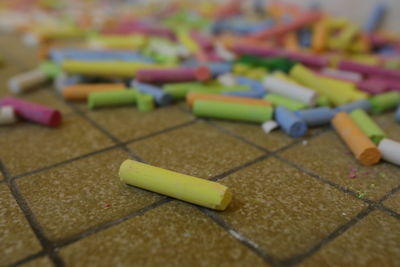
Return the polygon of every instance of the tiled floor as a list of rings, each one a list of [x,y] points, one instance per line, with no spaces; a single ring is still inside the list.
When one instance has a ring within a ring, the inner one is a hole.
[[[266,136],[258,125],[242,123],[195,119],[181,103],[148,113],[140,113],[134,107],[88,111],[85,104],[64,102],[48,85],[41,89],[27,94],[24,98],[60,109],[64,116],[63,125],[56,130],[24,122],[0,128],[0,266],[158,266],[162,265],[175,266],[394,266],[400,266],[400,168],[387,163],[371,167],[360,167],[335,132],[328,128],[313,129],[306,138],[293,139],[278,131]],[[225,212],[217,212],[178,201],[130,186],[121,185],[117,174],[120,163],[127,158],[139,159],[157,166],[217,181],[230,187],[235,195],[233,201]],[[36,63],[33,50],[23,46],[17,36],[3,34],[0,39],[0,51],[5,55],[7,63],[0,71],[0,96],[8,94],[5,84],[8,78],[14,74],[34,67]],[[391,138],[400,137],[400,125],[395,123],[391,112],[375,118]],[[351,179],[348,175],[351,169],[357,169],[357,178]]]

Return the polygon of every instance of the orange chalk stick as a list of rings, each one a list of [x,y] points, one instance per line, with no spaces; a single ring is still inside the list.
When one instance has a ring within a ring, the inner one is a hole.
[[[88,97],[90,93],[94,92],[107,91],[120,90],[126,88],[124,84],[122,83],[101,83],[97,84],[79,84],[67,86],[63,89],[62,94],[65,99],[70,100],[86,100]]]
[[[326,49],[328,36],[328,29],[325,21],[321,21],[317,23],[316,23],[313,29],[313,31],[312,48],[314,52],[322,52]]]
[[[269,102],[265,100],[261,99],[257,99],[242,97],[229,96],[213,94],[190,92],[186,97],[186,101],[189,106],[192,107],[194,102],[197,100],[208,100],[232,103],[247,104],[259,106],[271,106],[273,105]]]
[[[356,157],[360,162],[362,164],[367,166],[376,164],[380,161],[381,155],[378,149],[375,145],[362,131],[355,123],[352,119],[348,114],[343,112],[338,112],[331,121],[336,130]]]
[[[292,22],[291,23],[287,23],[281,24],[266,30],[248,36],[251,38],[258,39],[263,39],[280,37],[282,35],[299,29],[314,23],[321,19],[323,15],[322,13],[318,12],[311,12],[301,15]]]

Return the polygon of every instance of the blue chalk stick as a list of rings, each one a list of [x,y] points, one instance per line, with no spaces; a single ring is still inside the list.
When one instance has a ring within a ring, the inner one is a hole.
[[[298,117],[292,112],[290,111],[286,108],[282,106],[278,106],[275,111],[275,119],[284,131],[290,136],[295,138],[304,136],[308,130],[306,122]]]
[[[248,90],[246,91],[229,91],[221,93],[224,95],[235,96],[241,97],[254,98],[262,98],[265,96],[265,92],[262,92],[254,90]]]
[[[386,12],[386,7],[385,3],[377,3],[372,9],[363,27],[366,32],[370,33],[376,30],[378,27],[384,16]]]
[[[301,46],[307,48],[311,46],[312,38],[312,33],[310,29],[304,28],[306,29],[301,29],[299,32],[298,39],[299,37],[299,42]]]
[[[400,121],[400,105],[399,105],[396,112],[396,119],[399,123]]]
[[[357,109],[362,109],[367,112],[370,112],[372,107],[370,101],[366,100],[358,100],[338,107],[334,110],[337,112],[345,112],[349,113],[354,110]]]
[[[325,107],[318,107],[320,108],[316,108],[303,110],[296,111],[295,114],[300,118],[306,122],[308,126],[317,126],[322,125],[329,124],[336,112],[332,109]]]
[[[149,84],[143,83],[137,81],[132,81],[131,86],[135,88],[140,92],[149,94],[153,96],[156,103],[160,106],[165,106],[171,103],[173,99],[173,98],[170,94],[162,90],[162,88],[154,86]]]
[[[246,85],[250,87],[251,89],[256,91],[262,93],[266,94],[266,91],[263,84],[260,82],[256,80],[250,79],[246,77],[241,76],[237,76],[239,77],[236,77],[236,83],[240,85]]]
[[[91,80],[93,80],[88,77],[86,77],[78,75],[68,75],[64,73],[62,73],[55,77],[54,82],[55,89],[60,92],[64,89],[64,87],[71,85],[75,85],[76,84],[90,82]]]

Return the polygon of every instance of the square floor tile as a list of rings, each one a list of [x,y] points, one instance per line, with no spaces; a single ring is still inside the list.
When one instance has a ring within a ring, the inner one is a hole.
[[[52,263],[48,257],[42,257],[28,262],[19,266],[23,267],[54,267],[53,263]]]
[[[390,164],[383,162],[373,166],[363,166],[356,160],[347,147],[341,140],[339,136],[334,132],[328,132],[309,141],[307,145],[297,145],[281,153],[281,156],[337,184],[354,191],[361,197],[377,200],[381,198],[393,188],[400,185],[400,168]],[[357,178],[351,178],[349,174],[353,172],[357,174]]]
[[[36,174],[18,179],[17,183],[20,189],[49,239],[62,239],[81,232],[91,227],[123,217],[162,198],[156,194],[133,187],[121,185],[118,174],[120,164],[129,157],[127,153],[119,149],[114,149],[79,160]]]
[[[399,220],[379,211],[375,211],[357,223],[351,228],[329,243],[314,255],[303,263],[302,266],[400,266],[400,225]]]
[[[129,147],[131,148],[150,164],[175,171],[204,178],[210,178],[245,163],[265,153],[228,135],[204,122],[197,122],[188,126],[133,143]]]
[[[111,133],[122,140],[127,140],[140,137],[177,125],[187,122],[194,119],[191,115],[187,114],[179,109],[178,107],[172,106],[161,108],[157,108],[156,110],[149,112],[139,112],[136,107],[132,106],[130,107],[108,108],[95,110],[88,113],[88,115],[100,125],[106,129]]]
[[[194,207],[183,203],[174,201],[150,211],[143,215],[131,219],[121,224],[101,232],[61,249],[60,253],[67,265],[72,267],[77,266],[168,266],[266,266],[263,260],[228,234],[224,229],[214,223]]]
[[[0,195],[1,199],[0,210],[0,253],[1,265],[7,265],[15,262],[23,258],[36,253],[41,250],[40,244],[23,214],[8,188],[6,184],[0,184]]]
[[[383,204],[387,207],[390,208],[396,212],[400,214],[400,192],[397,192],[397,193],[388,198]]]
[[[237,122],[217,121],[216,124],[238,135],[243,137],[252,142],[266,149],[271,151],[276,150],[292,143],[296,140],[290,137],[279,129],[268,134],[265,134],[262,129],[260,124],[254,124]]]
[[[366,206],[362,201],[341,192],[331,186],[319,181],[275,158],[270,158],[250,166],[224,178],[219,182],[231,188],[233,195],[233,201],[226,211],[220,214],[225,219],[227,223],[253,241],[272,256],[282,260],[304,253],[339,227],[347,222]]]
[[[41,125],[26,123],[0,128],[0,156],[4,165],[8,168],[12,175],[16,175],[53,164],[112,145],[112,141],[82,118],[78,116],[69,116],[64,118],[60,127],[55,128],[51,128]]]

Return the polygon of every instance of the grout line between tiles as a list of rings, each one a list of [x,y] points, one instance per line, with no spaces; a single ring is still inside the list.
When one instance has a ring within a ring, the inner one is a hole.
[[[55,265],[61,267],[65,266],[64,262],[55,250],[52,244],[45,235],[43,230],[23,196],[14,180],[12,180],[10,174],[4,165],[0,160],[0,170],[7,181],[7,183],[12,194],[22,212],[41,245],[44,251],[49,257]]]
[[[20,266],[28,262],[36,259],[40,257],[45,256],[47,255],[45,251],[43,251],[43,250],[31,255],[30,255],[15,262],[7,266],[10,267],[15,267]]]
[[[239,242],[264,260],[265,262],[274,266],[280,266],[279,262],[276,260],[270,255],[263,250],[254,242],[250,239],[246,237],[241,233],[233,228],[221,217],[215,212],[205,208],[201,207],[197,207],[198,209],[215,223],[221,227],[228,232],[229,236],[230,235]]]
[[[377,208],[372,206],[368,206],[368,207],[360,212],[353,218],[349,221],[343,225],[339,227],[334,231],[315,245],[305,253],[292,257],[291,259],[282,261],[282,264],[292,266],[290,265],[295,265],[299,264],[314,254],[318,251],[323,247],[334,240],[360,221]]]

